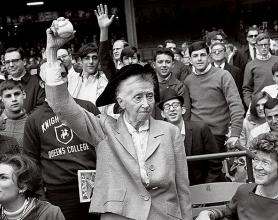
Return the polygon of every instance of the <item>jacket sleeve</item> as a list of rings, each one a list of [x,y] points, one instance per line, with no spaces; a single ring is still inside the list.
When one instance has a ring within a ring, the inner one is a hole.
[[[49,105],[53,110],[55,114],[59,117],[61,121],[65,122],[81,139],[89,143],[94,146],[97,146],[99,142],[105,138],[105,136],[102,124],[104,124],[107,117],[101,115],[97,116],[87,111],[77,104],[74,100],[70,95],[67,89],[67,85],[65,83],[55,86],[46,86],[46,95]]]
[[[105,75],[108,80],[109,82],[113,76],[116,72],[115,64],[114,64],[112,56],[111,57],[110,52],[109,41],[108,40],[106,41],[101,41],[100,43],[99,52],[99,56],[101,68]]]
[[[174,144],[175,163],[176,165],[176,176],[175,174],[177,191],[180,203],[180,207],[183,220],[192,220],[192,216],[191,201],[189,187],[188,169],[184,147],[184,143],[181,136],[179,131],[177,127],[175,131]]]

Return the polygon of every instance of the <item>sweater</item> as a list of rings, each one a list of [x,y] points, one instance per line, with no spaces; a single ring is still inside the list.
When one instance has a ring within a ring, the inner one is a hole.
[[[46,101],[43,105],[38,107],[28,118],[25,126],[24,143],[23,152],[32,158],[37,164],[41,166],[44,185],[48,190],[67,189],[75,189],[78,181],[77,174],[77,170],[87,170],[96,169],[96,155],[94,147],[79,138],[70,128],[60,121],[49,106]],[[97,111],[93,112],[97,115],[98,109]]]
[[[243,95],[244,101],[248,107],[250,103],[252,96],[256,94],[260,91],[266,86],[274,84],[274,82],[272,78],[272,67],[274,63],[278,62],[278,57],[276,56],[271,56],[269,60],[263,60],[255,59],[248,63],[247,63],[244,74],[243,91]]]
[[[19,117],[21,118],[8,118],[6,121],[6,126],[5,130],[1,131],[0,134],[15,138],[16,139],[18,143],[20,148],[22,149],[23,145],[23,141],[24,129],[25,123],[28,117],[26,114],[24,114]]]
[[[3,154],[8,153],[15,154],[20,152],[21,150],[15,138],[11,137],[10,137],[3,135],[0,134],[0,153]]]
[[[227,134],[230,122],[231,122],[231,136],[239,137],[242,129],[242,124],[243,120],[244,110],[234,79],[228,71],[213,67],[211,67],[209,71],[201,75],[191,74],[184,80],[185,84],[188,89],[191,102],[191,120],[198,121],[203,121],[208,124],[209,127],[214,135],[223,135]]]

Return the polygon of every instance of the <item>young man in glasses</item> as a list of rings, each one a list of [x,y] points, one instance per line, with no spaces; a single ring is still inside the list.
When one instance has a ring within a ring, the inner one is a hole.
[[[231,73],[235,81],[239,92],[241,91],[240,84],[241,86],[240,79],[240,70],[238,67],[228,64],[226,58],[226,48],[224,43],[218,42],[216,43],[214,43],[211,47],[211,52],[210,56],[212,61],[212,65],[215,67],[226,70]]]
[[[184,101],[183,97],[178,95],[176,91],[170,88],[167,88],[161,92],[161,100],[158,104],[158,106],[161,110],[161,114],[164,119],[179,128],[182,136],[184,139],[184,143],[186,154],[187,156],[214,153],[219,153],[215,139],[208,126],[204,123],[200,121],[188,121],[184,116],[186,109],[183,105]],[[205,160],[207,161],[188,162],[189,177],[190,185],[194,185],[204,183],[212,182],[223,181],[223,174],[221,171],[222,165],[221,161],[217,160]]]
[[[256,38],[256,46],[258,53],[256,56],[256,58],[248,63],[245,68],[243,86],[243,96],[246,106],[249,106],[252,96],[257,94],[260,91],[266,86],[272,85],[274,83],[272,75],[272,66],[278,61],[278,57],[270,54],[270,39],[269,35],[265,33],[260,33]]]
[[[24,56],[24,55],[23,51],[17,48],[8,48],[5,52],[4,59],[6,70],[9,76],[8,78],[12,79],[21,83],[26,94],[26,97],[23,104],[23,108],[24,108],[27,114],[34,110],[36,106],[42,105],[44,102],[45,98],[45,94],[44,89],[40,87],[38,77],[34,75],[31,75],[29,71],[25,68],[23,60]]]

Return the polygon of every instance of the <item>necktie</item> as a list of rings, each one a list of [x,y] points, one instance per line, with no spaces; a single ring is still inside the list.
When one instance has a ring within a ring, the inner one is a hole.
[[[254,55],[254,60],[256,57],[256,47],[253,47]]]

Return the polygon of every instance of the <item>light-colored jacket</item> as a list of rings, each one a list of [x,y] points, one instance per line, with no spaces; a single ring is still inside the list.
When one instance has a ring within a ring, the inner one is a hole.
[[[117,120],[109,116],[105,116],[101,115],[97,117],[90,113],[80,108],[68,94],[65,84],[53,87],[47,86],[46,90],[48,102],[60,119],[66,122],[80,138],[96,147],[97,157],[97,167],[94,192],[91,203],[90,212],[103,213],[110,213],[127,218],[142,220],[162,220],[175,219],[192,220],[192,215],[189,188],[188,173],[185,151],[183,142],[178,128],[170,124],[163,121],[158,121],[151,118],[147,150],[145,163],[150,180],[150,184],[146,187],[142,184],[139,166],[134,145],[125,125],[122,116]]]

